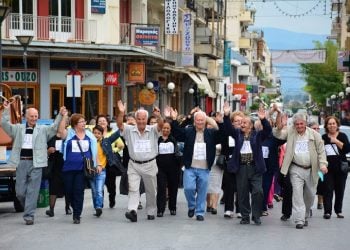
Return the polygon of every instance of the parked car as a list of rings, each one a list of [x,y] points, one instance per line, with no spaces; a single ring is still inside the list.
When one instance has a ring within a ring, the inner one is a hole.
[[[342,132],[347,135],[349,141],[350,139],[350,126],[346,126],[342,125],[339,127],[339,131]],[[320,133],[321,135],[325,134],[325,130],[323,125],[320,125]],[[347,160],[350,164],[350,153],[348,153],[347,155],[346,153]]]

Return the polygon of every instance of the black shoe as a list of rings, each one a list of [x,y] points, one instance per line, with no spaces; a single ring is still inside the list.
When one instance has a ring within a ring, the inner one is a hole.
[[[125,217],[131,221],[132,222],[137,222],[137,214],[135,210],[130,210],[132,211],[129,211],[125,213]]]
[[[308,225],[308,221],[306,219],[304,222],[304,227],[307,227]]]
[[[188,217],[192,218],[194,216],[195,212],[195,210],[193,209],[189,209],[188,212]]]
[[[147,219],[150,220],[154,220],[155,218],[155,216],[153,215],[147,215]]]
[[[157,217],[163,217],[164,213],[162,212],[157,212]]]
[[[46,210],[46,215],[48,215],[50,217],[54,217],[54,210],[52,209],[48,209],[50,210]]]
[[[322,210],[323,208],[323,204],[317,204],[317,209]]]
[[[259,218],[253,218],[253,220],[256,226],[257,225],[261,225],[261,219]]]
[[[100,217],[102,214],[102,209],[101,208],[97,208],[96,211],[96,213],[94,214],[96,217]]]
[[[25,220],[25,224],[28,225],[33,225],[34,224],[34,220]]]
[[[80,224],[80,219],[76,218],[73,219],[73,224]]]
[[[217,209],[213,208],[212,207],[211,214],[216,215],[217,213]]]
[[[137,209],[139,210],[143,209],[143,207],[141,203],[142,202],[140,202]]]
[[[65,207],[65,209],[66,215],[71,215],[72,213],[72,212],[69,206],[67,207]]]
[[[337,213],[337,218],[339,218],[343,219],[344,217],[345,216],[340,213]]]
[[[221,206],[222,205],[225,204],[224,199],[224,198],[223,196],[221,200],[220,201]]]
[[[326,219],[330,219],[331,217],[331,215],[327,213],[325,214],[324,214],[323,218]]]
[[[109,202],[109,206],[110,208],[114,208],[115,204],[115,200],[110,200]]]
[[[241,218],[240,224],[245,225],[246,224],[250,224],[250,219],[248,218],[243,218],[242,220]]]
[[[312,209],[310,209],[309,212],[309,217],[312,217],[313,213]]]
[[[303,229],[304,225],[305,224],[297,224],[296,227],[296,229]]]
[[[206,212],[211,212],[213,209],[214,208],[208,207],[206,208]]]
[[[197,221],[204,221],[204,217],[201,215],[197,215],[196,218]]]
[[[170,210],[170,214],[174,216],[176,215],[176,210]]]
[[[281,220],[283,221],[287,221],[290,217],[291,216],[282,215],[280,219]]]

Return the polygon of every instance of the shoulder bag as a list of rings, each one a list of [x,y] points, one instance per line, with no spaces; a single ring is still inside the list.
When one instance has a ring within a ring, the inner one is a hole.
[[[343,161],[345,160],[341,160],[341,164],[340,167],[341,171],[345,174],[349,174],[347,173],[350,172],[349,164],[348,164],[347,160]],[[338,156],[340,156],[337,152],[333,146],[332,142],[331,144],[330,144],[334,151]]]
[[[85,156],[85,154],[83,152],[79,140],[77,143],[80,150],[81,154],[83,158],[83,166],[84,174],[87,179],[92,179],[96,174],[96,169],[94,167],[94,163],[92,159]]]
[[[225,155],[219,155],[218,157],[217,155],[216,164],[220,169],[225,169],[226,163],[226,159]]]

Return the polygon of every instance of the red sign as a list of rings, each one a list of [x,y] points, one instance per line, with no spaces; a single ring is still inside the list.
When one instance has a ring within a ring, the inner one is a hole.
[[[233,95],[238,94],[245,95],[246,93],[246,84],[242,83],[235,83],[231,86],[233,87],[232,93]]]
[[[241,103],[244,104],[247,102],[247,98],[246,95],[242,95],[241,99],[240,100]]]
[[[105,85],[112,86],[118,86],[118,73],[112,72],[106,72],[104,73],[105,79]]]

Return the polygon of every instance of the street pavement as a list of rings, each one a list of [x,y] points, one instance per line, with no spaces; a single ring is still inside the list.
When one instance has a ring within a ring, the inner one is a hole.
[[[205,221],[201,222],[187,217],[187,208],[183,190],[179,189],[177,215],[172,217],[167,209],[164,218],[157,218],[153,221],[148,221],[145,209],[138,210],[138,223],[131,223],[124,216],[127,205],[127,196],[117,195],[116,207],[111,210],[108,206],[108,198],[105,196],[105,207],[100,218],[94,218],[90,190],[85,190],[85,197],[84,208],[80,225],[73,224],[71,216],[64,214],[64,199],[58,199],[55,211],[55,217],[51,218],[45,215],[46,208],[39,208],[36,212],[35,223],[32,227],[25,225],[21,213],[15,213],[11,202],[0,203],[0,250],[16,249],[37,250],[43,249],[56,250],[82,249],[86,250],[93,249],[140,249],[144,250],[153,249],[165,250],[180,249],[225,249],[292,250],[306,249],[311,250],[344,250],[349,249],[350,214],[350,200],[349,183],[345,194],[343,212],[345,219],[338,219],[333,215],[329,221],[322,218],[323,210],[313,209],[313,216],[309,221],[309,226],[301,230],[295,229],[295,225],[291,220],[286,222],[280,221],[281,202],[274,202],[274,208],[269,210],[269,216],[262,217],[262,225],[239,225],[239,218],[227,219],[223,217],[223,205],[219,205],[218,215],[206,214]],[[145,207],[145,196],[141,195],[142,203]]]

